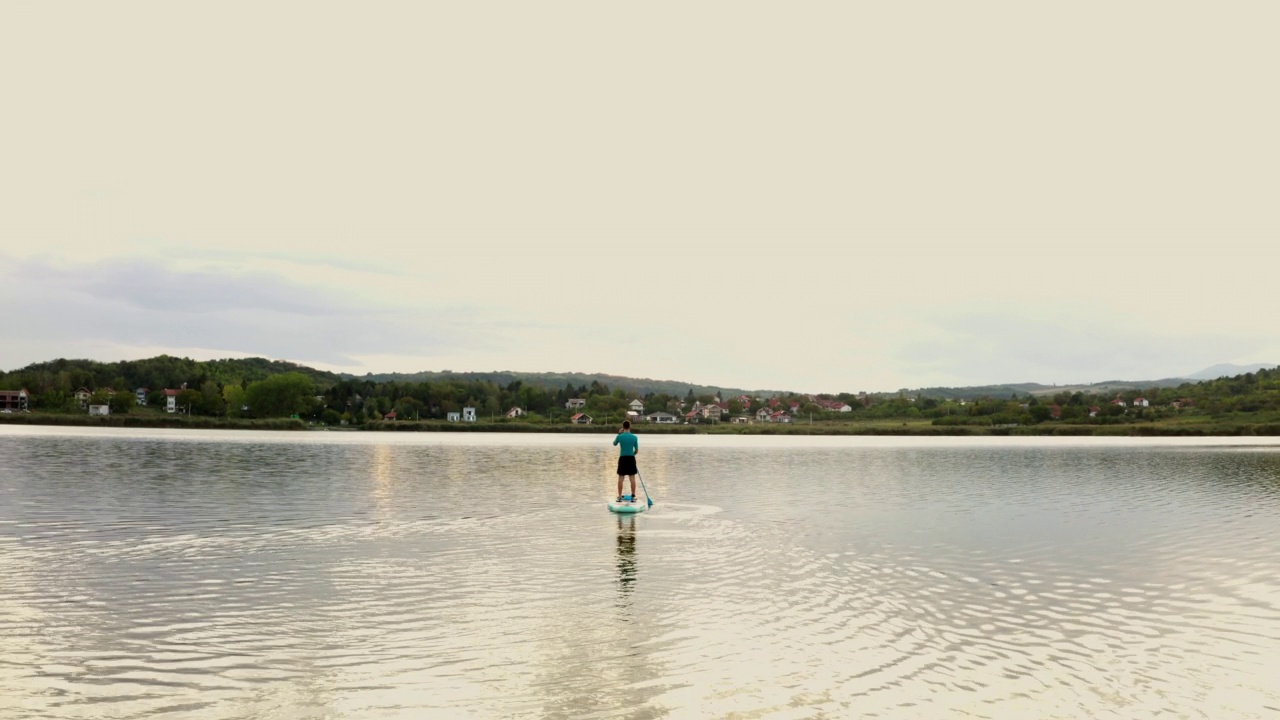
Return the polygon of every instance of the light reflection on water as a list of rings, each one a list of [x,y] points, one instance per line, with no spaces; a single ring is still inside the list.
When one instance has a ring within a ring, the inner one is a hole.
[[[1274,529],[1280,509],[1280,450],[1264,441],[645,437],[640,466],[656,506],[638,517],[611,516],[603,506],[616,481],[608,436],[117,431],[0,428],[0,689],[5,718],[638,717],[1142,717],[1267,717],[1280,712],[1280,542]]]

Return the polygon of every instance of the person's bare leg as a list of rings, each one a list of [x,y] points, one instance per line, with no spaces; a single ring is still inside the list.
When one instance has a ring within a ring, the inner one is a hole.
[[[631,495],[633,499],[638,499],[636,492],[636,477],[637,476],[633,475],[628,476],[630,481]]]
[[[618,478],[617,489],[617,494],[620,499],[622,495],[624,476],[619,474]]]

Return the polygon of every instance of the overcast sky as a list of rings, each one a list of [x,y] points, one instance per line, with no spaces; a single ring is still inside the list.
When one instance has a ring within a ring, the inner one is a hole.
[[[1280,362],[1280,93],[1276,92],[1280,3],[1266,2],[887,3],[307,2],[4,4],[0,8],[0,297],[5,327],[0,369],[66,356],[118,361],[167,353],[199,358],[267,356],[339,371],[498,370],[599,372],[738,387],[830,392],[1032,381],[1057,384],[1184,375],[1219,362]]]

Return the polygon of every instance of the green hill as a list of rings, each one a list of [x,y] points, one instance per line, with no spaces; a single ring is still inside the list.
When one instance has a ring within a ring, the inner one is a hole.
[[[131,391],[139,387],[152,389],[177,388],[184,384],[196,389],[210,381],[223,385],[242,385],[285,373],[296,372],[304,374],[322,387],[331,386],[340,380],[339,375],[288,362],[261,358],[225,359],[202,361],[162,355],[147,359],[106,363],[85,359],[59,359],[33,364],[18,370],[0,373],[0,388],[26,388],[35,393],[54,391],[72,392],[81,387],[93,390],[109,387],[113,389]]]

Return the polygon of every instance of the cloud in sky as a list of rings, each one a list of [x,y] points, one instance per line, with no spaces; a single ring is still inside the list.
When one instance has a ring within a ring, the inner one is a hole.
[[[1262,2],[1213,13],[1191,5],[1078,3],[1067,10],[1012,3],[899,7],[820,3],[782,13],[770,4],[648,4],[642,12],[597,4],[476,6],[386,2],[359,14],[322,4],[279,2],[254,6],[254,22],[160,2],[80,8],[76,22],[38,3],[5,6],[0,21],[17,30],[0,47],[8,107],[0,143],[0,297],[18,337],[0,346],[0,368],[75,354],[114,359],[157,352],[268,355],[354,372],[433,369],[595,371],[747,387],[832,391],[1017,381],[1067,382],[1180,375],[1217,362],[1278,361],[1280,342],[1269,316],[1280,223],[1273,199],[1280,195],[1280,103],[1267,88],[1280,51],[1270,36],[1280,10]]]

